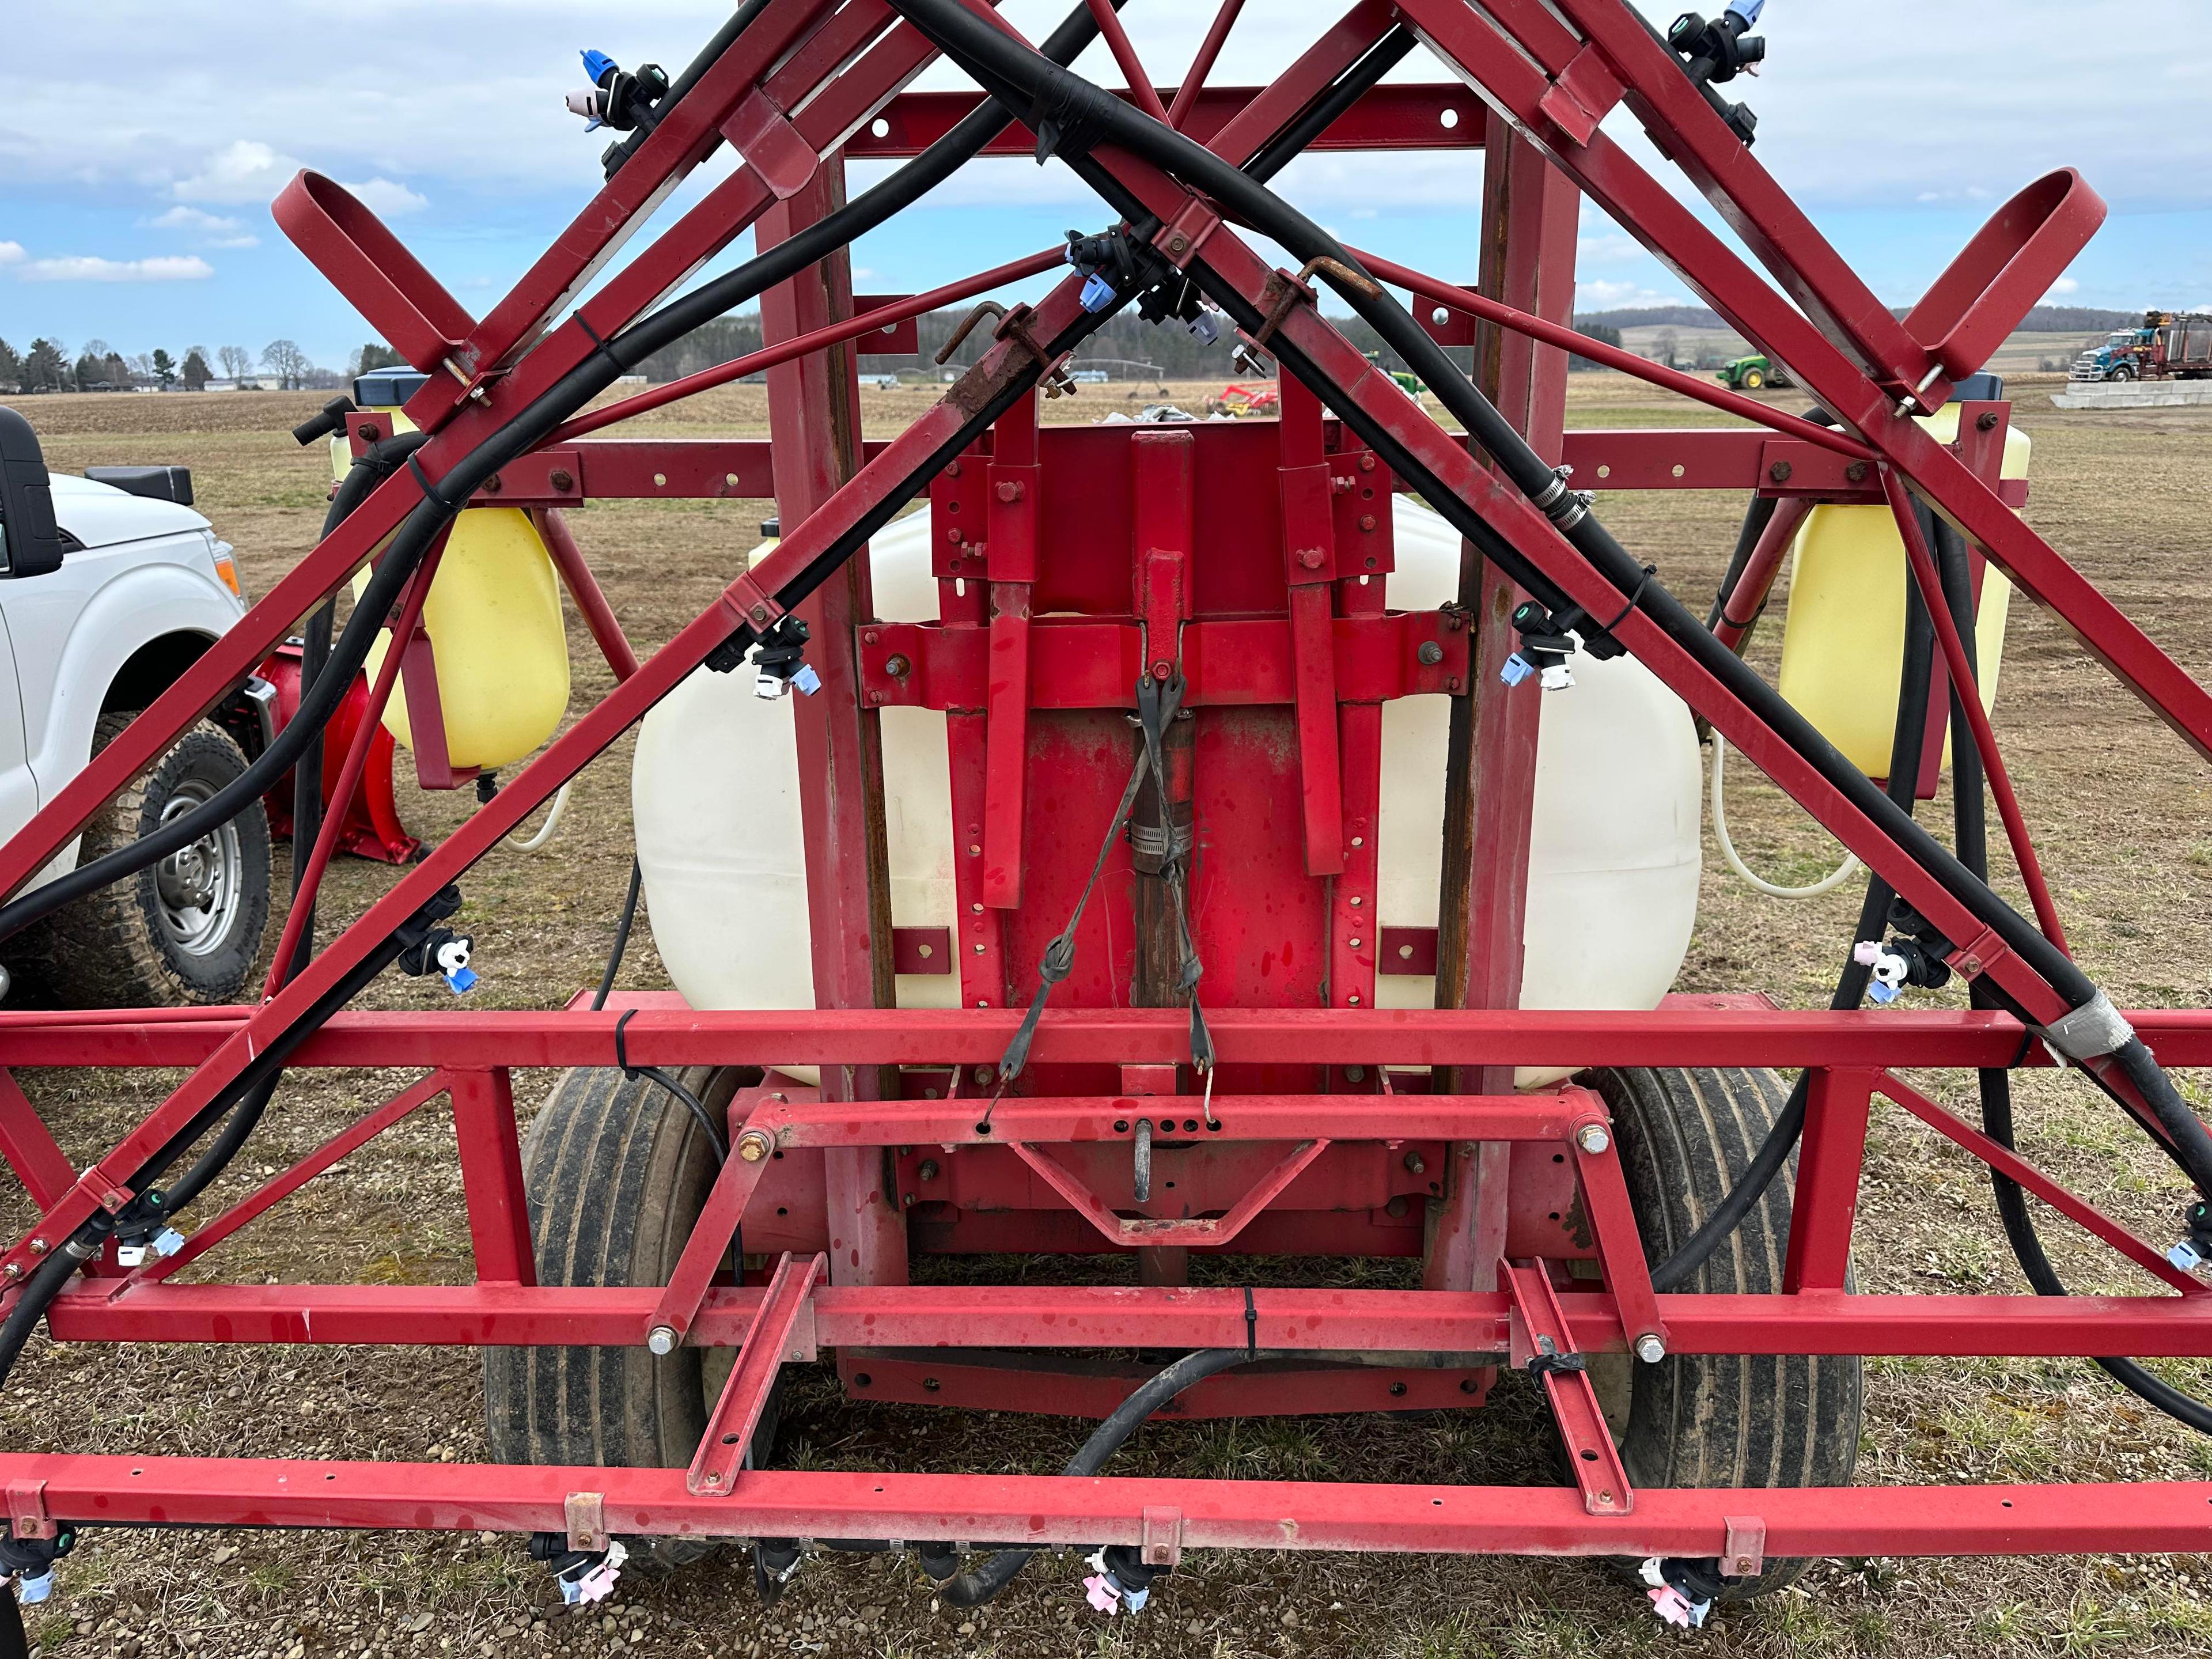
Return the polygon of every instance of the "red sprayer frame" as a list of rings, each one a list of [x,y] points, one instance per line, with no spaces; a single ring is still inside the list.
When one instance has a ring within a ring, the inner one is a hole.
[[[1099,1351],[1236,1347],[1271,1362],[1194,1389],[1185,1413],[1407,1409],[1480,1404],[1496,1367],[1534,1352],[2212,1356],[2212,1300],[2203,1285],[1901,1079],[1905,1070],[2048,1064],[2009,1014],[1782,1012],[1756,998],[1675,997],[1648,1014],[1516,1012],[1539,693],[1509,687],[1510,581],[1470,548],[1458,605],[1433,616],[1385,609],[1393,476],[1355,426],[1434,475],[1959,945],[1959,968],[2047,1023],[2066,1011],[2048,984],[1761,717],[1627,601],[1540,513],[1370,363],[1203,198],[1127,151],[1101,143],[1091,157],[1162,227],[1153,245],[1171,264],[1196,264],[1341,391],[1334,411],[1285,374],[1279,419],[1232,427],[1039,427],[1032,393],[928,483],[943,605],[935,623],[878,621],[864,550],[810,593],[805,617],[823,691],[798,704],[815,981],[811,1013],[693,1012],[670,995],[629,996],[603,1012],[338,1013],[290,1056],[293,1067],[397,1067],[416,1080],[294,1168],[196,1230],[181,1255],[128,1271],[100,1260],[52,1304],[61,1341],[670,1345],[743,1347],[690,1470],[427,1466],[0,1453],[19,1530],[58,1521],[1127,1543],[1170,1565],[1184,1547],[1452,1551],[1717,1558],[2196,1549],[2212,1540],[2212,1484],[1908,1489],[1631,1490],[1588,1383],[1545,1376],[1579,1484],[1552,1490],[743,1470],[739,1445],[782,1364],[830,1350],[857,1397],[1104,1414],[1128,1381],[1082,1358]],[[1911,497],[1931,506],[2202,751],[2212,753],[2212,699],[2054,551],[1996,477],[2008,410],[1962,410],[1960,442],[1946,446],[1910,418],[1942,404],[2058,275],[2101,218],[2101,204],[2070,173],[2031,185],[1902,321],[1877,302],[1622,0],[1358,0],[1278,81],[1261,89],[1200,86],[1237,1],[1225,7],[1190,85],[1131,95],[1241,166],[1324,87],[1400,25],[1455,78],[1369,93],[1317,148],[1486,149],[1482,259],[1474,289],[1378,259],[1440,341],[1475,347],[1477,380],[1540,454],[1606,489],[1757,490],[1789,502],[1890,503],[1931,580]],[[844,156],[910,157],[975,106],[974,95],[901,92],[933,49],[878,0],[769,0],[490,315],[473,319],[343,190],[304,174],[276,205],[297,244],[416,368],[431,375],[406,412],[431,437],[0,853],[10,891],[379,547],[435,483],[511,414],[599,349],[747,228],[765,248],[842,201]],[[173,1096],[101,1161],[74,1170],[1,1073],[0,1149],[43,1212],[0,1256],[0,1308],[59,1239],[131,1198],[130,1172],[440,890],[740,629],[769,625],[789,585],[1079,319],[1079,276],[1003,318],[980,362],[906,433],[862,442],[854,359],[869,337],[1041,259],[917,301],[866,301],[841,252],[763,297],[770,442],[589,437],[599,411],[501,469],[499,504],[556,511],[592,498],[777,499],[781,545],[641,662],[563,533],[556,550],[619,684],[289,984],[253,1008],[0,1015],[0,1060],[9,1068],[133,1065],[191,1068]],[[511,1079],[523,1066],[762,1066],[730,1103],[732,1150],[671,1285],[578,1290],[537,1284]],[[1200,757],[1194,805],[1214,884],[1205,923],[1216,1072],[1193,1075],[1188,1015],[1077,975],[1041,1022],[1022,1086],[1000,1096],[991,1078],[1030,994],[1029,969],[1079,884],[1121,775],[1069,758],[1097,732],[1125,748],[1133,678],[1180,638]],[[1574,1085],[1516,1095],[1516,1066],[1806,1067],[1812,1075],[1784,1283],[1777,1294],[1657,1293],[1599,1097]],[[2057,1208],[2160,1282],[2160,1294],[2052,1298],[1845,1293],[1868,1107],[1881,1095]],[[179,1271],[409,1114],[445,1100],[454,1113],[477,1281],[458,1287],[178,1283]],[[1634,360],[1568,330],[1575,225],[1584,195],[1670,264],[1839,422],[1832,430]],[[1380,927],[1375,916],[1382,710],[1400,696],[1454,698],[1443,896],[1432,927]],[[895,927],[882,837],[878,710],[908,703],[944,711],[950,733],[960,925]],[[1565,348],[1572,346],[1756,423],[1685,432],[1563,430]],[[1190,1289],[1188,1255],[1419,1257],[1422,1289]],[[1119,1288],[914,1285],[918,1252],[1134,1253],[1142,1283]],[[1770,272],[1762,276],[1598,129],[1625,102]],[[1245,970],[1259,932],[1220,870],[1243,867],[1315,949],[1272,990]],[[659,238],[570,310],[652,209],[726,140],[742,161]],[[2166,1065],[2212,1064],[2212,1012],[2128,1018]],[[894,975],[957,963],[959,1006],[939,1012],[886,1008]],[[1374,1006],[1379,974],[1434,973],[1435,1011]],[[1209,814],[1206,789],[1228,787],[1276,816],[1260,829]],[[717,1270],[741,1222],[748,1255],[778,1258],[762,1283]],[[2035,868],[1984,722],[1984,748],[2022,869]],[[1131,1161],[1141,1141],[1172,1198],[1139,1198]],[[1754,611],[1780,538],[1723,620]],[[1056,824],[1029,806],[1043,776],[1059,793]]]

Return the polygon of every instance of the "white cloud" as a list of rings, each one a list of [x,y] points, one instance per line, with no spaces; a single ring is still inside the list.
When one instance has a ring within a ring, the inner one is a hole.
[[[272,201],[305,165],[298,159],[260,141],[239,139],[209,157],[198,171],[173,183],[170,190],[179,204],[204,203],[263,206]],[[343,186],[380,217],[397,217],[416,212],[428,206],[427,198],[402,184],[380,173],[359,183],[346,182]],[[239,222],[200,211],[198,222],[175,219],[173,211],[157,222],[171,228],[228,228],[234,234],[240,229]]]
[[[373,212],[384,218],[399,217],[419,211],[428,205],[426,198],[401,184],[379,175],[363,182],[347,184],[343,186]]]
[[[19,264],[26,258],[26,252],[21,244],[11,240],[0,240],[0,266]]]
[[[1670,291],[1659,290],[1633,281],[1583,280],[1577,283],[1575,296],[1577,310],[1607,310],[1686,303],[1686,296],[1679,289]]]
[[[216,248],[249,248],[259,246],[259,238],[246,230],[242,221],[213,214],[180,204],[149,222],[154,228],[181,231],[200,236],[206,245]]]
[[[2070,276],[2061,276],[2053,282],[2047,292],[2047,295],[2066,295],[2076,293],[2080,288],[2079,280]]]
[[[199,172],[175,182],[171,191],[179,201],[258,205],[268,204],[301,167],[301,162],[258,141],[239,139],[209,157]]]
[[[197,256],[161,256],[121,262],[92,255],[33,259],[21,266],[21,279],[27,282],[78,283],[155,283],[205,280],[214,276],[214,268]]]
[[[212,214],[190,206],[179,205],[170,209],[151,222],[155,228],[205,233],[235,233],[243,228],[240,221]]]
[[[1643,246],[1624,233],[1582,235],[1577,240],[1577,258],[1578,267],[1596,264],[1615,264],[1649,257]]]

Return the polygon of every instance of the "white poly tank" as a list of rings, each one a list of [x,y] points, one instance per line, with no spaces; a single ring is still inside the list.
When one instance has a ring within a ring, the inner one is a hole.
[[[1574,688],[1543,694],[1521,1002],[1528,1008],[1648,1010],[1670,988],[1694,924],[1700,873],[1701,766],[1689,710],[1637,661],[1573,659]],[[635,836],[653,939],[673,982],[693,1007],[766,1009],[814,1006],[792,701],[755,698],[751,675],[699,670],[642,721],[633,769]],[[1449,706],[1445,697],[1424,695],[1385,704],[1378,921],[1383,927],[1431,927],[1437,923]],[[881,710],[892,909],[899,927],[957,928],[945,716],[924,708]],[[1397,611],[1432,610],[1455,597],[1461,539],[1437,514],[1400,497],[1395,501],[1395,572],[1388,578],[1387,600]],[[890,525],[871,543],[872,586],[881,619],[927,621],[938,616],[926,509]],[[957,1003],[957,974],[898,976],[899,1006],[948,1007]],[[1385,1008],[1432,1006],[1433,980],[1383,974],[1376,1001]],[[1567,1070],[1522,1068],[1522,1087],[1555,1080]]]

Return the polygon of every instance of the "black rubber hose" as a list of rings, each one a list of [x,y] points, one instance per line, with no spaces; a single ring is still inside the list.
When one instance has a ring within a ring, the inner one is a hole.
[[[1771,686],[1727,649],[1594,518],[1554,499],[1550,509],[1565,537],[1595,570],[1758,716],[2013,951],[2072,1007],[2091,1002],[2097,989],[2079,968],[1883,794]],[[1079,76],[1045,60],[953,0],[893,0],[893,4],[994,93],[1003,85],[1063,130],[1118,143],[1208,194],[1226,210],[1303,258],[1328,258],[1358,271],[1358,263],[1337,240],[1273,193],[1210,151]],[[1554,492],[1553,471],[1411,316],[1377,284],[1370,293],[1348,285],[1342,296],[1421,377],[1513,483],[1534,501]],[[1410,467],[1425,498],[1505,572],[1547,604],[1564,597],[1548,579],[1422,466]],[[1395,465],[1413,459],[1386,430],[1279,334],[1270,343],[1283,364],[1331,403],[1346,423]],[[1210,297],[1249,330],[1262,322],[1250,303],[1207,266],[1201,250],[1192,270]],[[1142,208],[1079,155],[1070,164],[1127,214]],[[2212,1188],[2212,1159],[2203,1177]]]
[[[1651,1271],[1653,1287],[1662,1292],[1680,1290],[1694,1277],[1722,1243],[1734,1232],[1781,1172],[1801,1138],[1808,1104],[1810,1072],[1801,1072],[1768,1133],[1744,1171],[1690,1238]],[[1886,793],[1908,815],[1913,808],[1923,750],[1935,652],[1934,626],[1917,589],[1908,585],[1900,680]],[[1879,876],[1870,874],[1852,941],[1883,937],[1893,891]],[[1831,1000],[1831,1011],[1853,1011],[1862,1005],[1871,969],[1856,961],[1847,947],[1846,959]]]
[[[1062,1469],[1062,1478],[1086,1478],[1095,1475],[1140,1425],[1170,1401],[1202,1379],[1246,1363],[1257,1357],[1250,1349],[1229,1348],[1196,1351],[1183,1357],[1141,1385],[1095,1430]],[[996,1552],[981,1567],[963,1572],[945,1583],[938,1593],[948,1604],[964,1608],[981,1605],[1000,1594],[1042,1547],[1021,1546]]]
[[[324,820],[323,775],[325,766],[325,730],[313,731],[294,769],[292,813],[292,894],[294,908],[302,908],[301,893],[307,870],[307,855],[318,839]],[[327,599],[311,614],[303,628],[299,682],[301,696],[327,666],[335,625],[335,599]],[[290,960],[284,967],[284,980],[296,977],[313,956],[314,943],[313,897],[305,902],[306,915]],[[338,500],[335,497],[319,542],[333,532],[338,521]]]
[[[26,1280],[21,1294],[4,1321],[0,1321],[0,1381],[4,1381],[47,1307],[88,1260],[96,1255],[112,1227],[112,1218],[103,1211],[96,1212],[61,1247],[52,1251]]]
[[[626,896],[621,910],[614,939],[599,984],[590,1006],[594,1012],[604,1010],[624,959],[636,915],[641,891],[641,862],[635,854]]]
[[[851,202],[744,264],[663,307],[617,335],[454,465],[398,529],[334,648],[327,680],[303,689],[301,711],[263,754],[207,802],[131,843],[0,906],[0,940],[69,902],[155,863],[246,809],[298,763],[310,735],[326,726],[405,582],[452,517],[493,474],[545,440],[560,423],[652,354],[808,267],[902,210],[965,164],[1011,123],[1004,109],[986,104],[914,160]],[[1079,6],[1047,41],[1054,58],[1076,56],[1095,35],[1097,24],[1087,6]]]
[[[1779,504],[1778,498],[1754,493],[1747,504],[1727,569],[1718,586],[1705,623],[1707,630],[1716,630],[1724,617],[1730,600]],[[1745,644],[1749,636],[1747,629]]]
[[[326,730],[323,727],[313,728],[294,770],[292,890],[296,908],[306,871],[306,855],[319,836],[324,817],[323,779]],[[374,449],[356,459],[335,489],[317,543],[327,540],[393,470]],[[300,675],[301,701],[329,665],[337,602],[332,597],[312,612],[303,629]],[[314,930],[313,900],[310,897],[292,960],[283,969],[283,983],[301,972],[313,954]]]
[[[636,1075],[655,1085],[684,1107],[703,1131],[714,1152],[717,1168],[727,1161],[727,1148],[712,1113],[693,1091],[661,1067],[652,1066],[637,1066],[631,1068]]]
[[[2040,1240],[2021,1186],[1994,1168],[1990,1171],[1995,1203],[2008,1243],[2030,1286],[2040,1297],[2069,1295]],[[1987,831],[1984,770],[1979,755],[1970,742],[1954,740],[1954,838],[1961,862],[1980,873],[1987,873]],[[1957,626],[1969,668],[1978,678],[1976,614],[1966,546],[1956,530],[1938,520],[1934,547],[1948,604]],[[2178,1390],[2130,1358],[2096,1357],[2095,1363],[2124,1388],[2192,1430],[2212,1435],[2212,1407]],[[1986,1067],[1977,1075],[1984,1132],[2009,1152],[2018,1148],[2008,1070]],[[1952,693],[1952,728],[1961,734],[1966,730],[1962,696],[1954,685]],[[1968,987],[1971,1006],[1985,1009],[1995,1005],[1977,980]]]
[[[1263,182],[1272,179],[1291,161],[1311,145],[1413,51],[1419,40],[1408,27],[1397,24],[1255,154],[1243,169],[1248,177]]]

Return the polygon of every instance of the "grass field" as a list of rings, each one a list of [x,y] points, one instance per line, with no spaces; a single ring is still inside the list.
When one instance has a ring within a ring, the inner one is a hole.
[[[265,1659],[454,1655],[1375,1655],[1403,1659],[1691,1651],[1707,1656],[2212,1653],[2212,1559],[1839,1561],[1685,1639],[1659,1628],[1637,1594],[1587,1565],[1255,1554],[1193,1558],[1134,1625],[1105,1627],[1085,1609],[1073,1558],[1042,1559],[997,1606],[971,1616],[938,1612],[914,1569],[836,1557],[809,1564],[773,1613],[757,1607],[743,1559],[726,1556],[665,1586],[635,1584],[587,1620],[548,1617],[546,1576],[511,1538],[93,1533],[33,1625],[46,1655]],[[2041,615],[2016,605],[1996,720],[2079,957],[2121,1005],[2203,1005],[2212,989],[2212,782],[2201,763]],[[58,1449],[471,1460],[484,1454],[477,1359],[463,1352],[301,1348],[58,1349],[39,1338],[0,1397],[0,1441]],[[2015,392],[2036,446],[2030,520],[2195,674],[2212,672],[2212,410],[2061,414],[2033,383]],[[2212,1449],[2074,1362],[1870,1361],[1861,1480],[2168,1478],[2212,1475]],[[329,481],[326,461],[286,435],[316,396],[46,398],[26,404],[58,470],[110,462],[182,461],[258,592],[310,545]],[[469,1270],[450,1130],[426,1112],[318,1182],[210,1261],[227,1277],[452,1283]],[[1161,1474],[1537,1483],[1553,1478],[1534,1397],[1507,1378],[1488,1412],[1455,1416],[1154,1425],[1114,1467]],[[466,884],[487,1006],[547,1006],[597,975],[629,868],[627,739],[580,779],[568,825],[546,854],[497,854]],[[1866,1291],[2022,1290],[1974,1167],[1903,1115],[1878,1109],[1869,1146],[1856,1268]],[[795,1387],[781,1455],[809,1467],[1047,1471],[1080,1440],[1079,1425],[842,1402],[823,1370]],[[755,540],[765,505],[646,502],[594,506],[574,515],[578,534],[638,646],[662,641],[722,587]],[[1680,988],[1767,991],[1790,1006],[1824,1003],[1859,901],[1850,887],[1810,903],[1779,905],[1737,884],[1709,845],[1701,918]],[[2143,1138],[2080,1087],[2037,1073],[2020,1087],[2024,1146],[2054,1176],[2154,1238],[2170,1237],[2179,1190]],[[1690,493],[1601,496],[1599,513],[1700,611],[1723,568],[1741,501]],[[94,1158],[174,1086],[167,1073],[27,1075],[24,1085],[73,1157]],[[324,1074],[287,1089],[231,1184],[274,1172],[391,1090],[392,1077]],[[1800,881],[1832,856],[1817,832],[1746,765],[1729,783],[1739,843],[1758,867]],[[1586,374],[1571,383],[1575,425],[1656,425],[1700,417],[1620,376]],[[739,386],[648,419],[655,434],[728,436],[765,430],[763,392]],[[2141,1287],[2056,1225],[2048,1235],[2062,1273],[2081,1289]],[[469,792],[424,797],[402,779],[402,812],[429,840],[473,805]],[[333,872],[329,913],[357,914],[392,873],[357,861]],[[893,429],[927,404],[927,390],[866,394],[871,431]],[[381,1006],[435,1006],[443,988],[387,975],[368,1000]],[[580,709],[608,687],[586,636],[571,625]],[[666,982],[641,929],[624,982]],[[1122,403],[1096,387],[1054,416],[1089,419]],[[0,1182],[0,1231],[25,1224],[21,1195]],[[1752,656],[1771,672],[1781,630],[1766,626]],[[2212,1393],[2212,1367],[2178,1366],[2175,1379]]]

